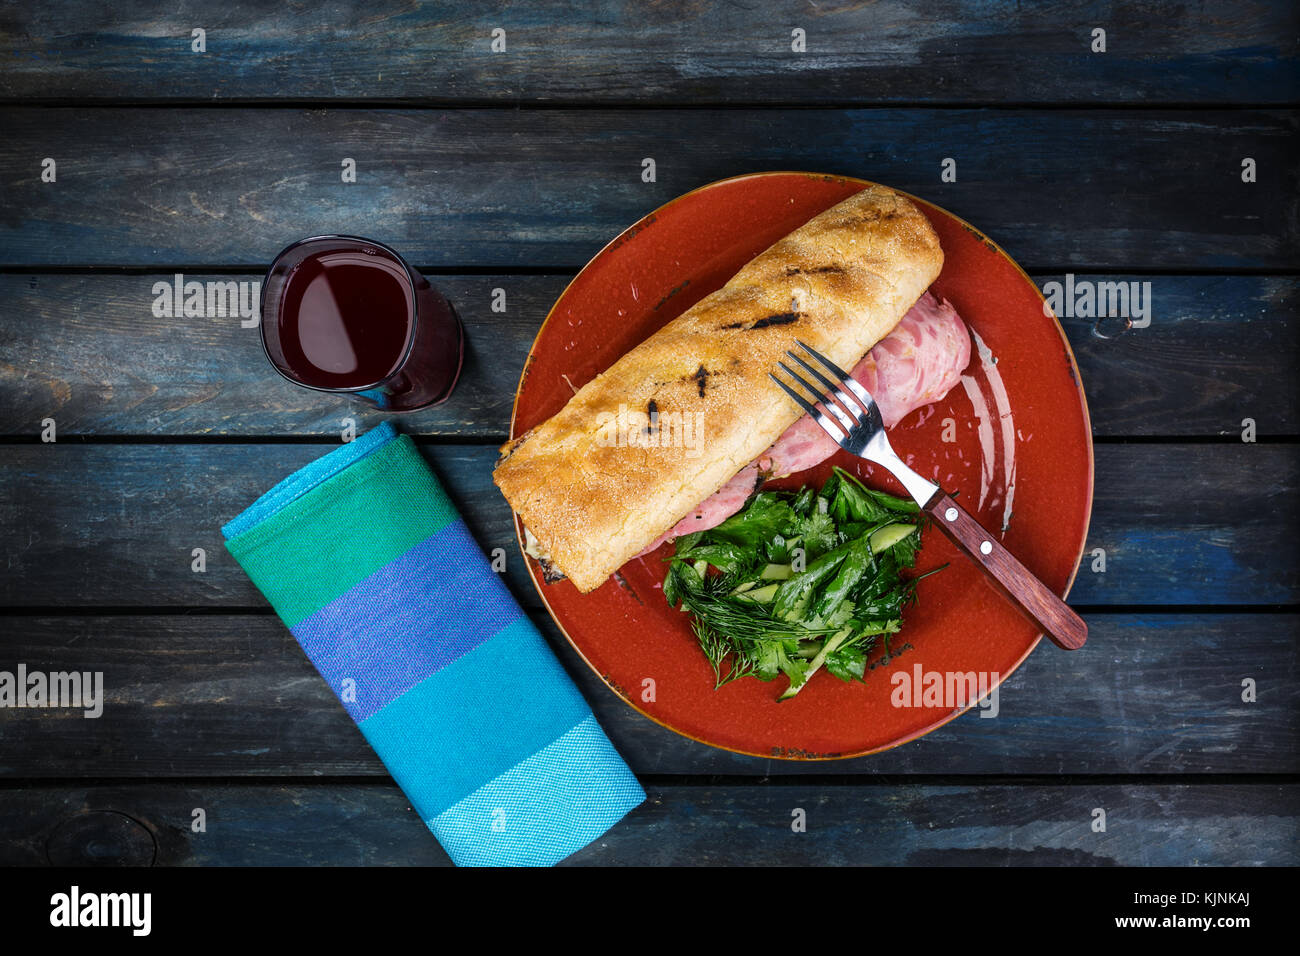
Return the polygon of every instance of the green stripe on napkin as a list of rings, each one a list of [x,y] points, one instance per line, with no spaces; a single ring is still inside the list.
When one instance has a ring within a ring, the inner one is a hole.
[[[325,484],[313,488],[264,521],[228,540],[227,547],[290,628],[458,517],[408,436],[401,435],[359,460]]]

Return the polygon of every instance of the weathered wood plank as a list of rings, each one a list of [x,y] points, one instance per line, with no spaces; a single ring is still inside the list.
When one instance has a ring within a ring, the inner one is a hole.
[[[9,319],[0,325],[0,434],[36,435],[44,418],[55,417],[60,436],[222,435],[227,436],[338,435],[344,415],[354,417],[363,429],[381,418],[338,398],[292,387],[268,368],[255,328],[243,328],[239,317],[158,319],[151,313],[154,283],[175,281],[171,275],[1,274],[0,300],[10,303]],[[1093,319],[1063,318],[1080,366],[1096,436],[1206,436],[1239,433],[1243,417],[1254,417],[1259,436],[1300,434],[1300,280],[1292,276],[1103,276],[1099,281],[1150,282],[1150,326],[1118,334],[1118,323],[1102,323],[1097,336]],[[515,386],[537,328],[566,284],[568,276],[438,276],[436,282],[455,305],[468,329],[467,364],[455,397],[442,407],[400,418],[406,427],[421,433],[491,439],[506,437]],[[250,295],[261,274],[185,276],[189,281],[249,283]],[[493,289],[506,291],[506,312],[491,311]],[[1039,286],[1062,281],[1061,275],[1035,275]]]
[[[156,318],[152,311],[154,283],[174,281],[173,276],[33,275],[0,275],[0,300],[13,304],[9,320],[0,319],[0,434],[35,434],[46,416],[55,418],[59,435],[313,435],[337,439],[345,416],[353,418],[361,431],[388,417],[339,397],[297,388],[274,372],[263,353],[257,326],[245,328],[242,316]],[[521,370],[538,327],[568,280],[562,276],[435,277],[436,284],[453,303],[467,329],[465,364],[452,401],[399,419],[410,430],[449,436],[505,439]],[[247,283],[250,296],[260,285],[262,275],[185,275],[185,281]],[[493,289],[506,291],[506,312],[491,312]]]
[[[1241,435],[1243,418],[1253,418],[1258,434],[1295,435],[1300,429],[1300,279],[1277,277],[1080,276],[1087,281],[1150,282],[1150,326],[1123,330],[1123,322],[1063,317],[1062,321],[1079,365],[1095,435],[1113,437],[1140,436]],[[1035,276],[1040,286],[1063,281],[1063,276]]]
[[[383,99],[387,101],[672,103],[979,102],[1287,102],[1298,98],[1295,10],[1282,2],[1167,4],[1156,17],[1130,6],[1089,13],[1077,4],[943,1],[901,11],[877,4],[810,6],[777,0],[739,5],[713,0],[603,6],[597,16],[575,16],[571,5],[557,0],[467,10],[453,3],[347,2],[300,9],[183,0],[148,10],[58,2],[13,8],[0,23],[0,96],[26,101],[58,98],[160,100]],[[1092,53],[1092,31],[1099,26],[1107,31],[1106,53]],[[206,29],[206,53],[192,53],[192,29]],[[493,28],[506,30],[506,50],[491,51]],[[793,29],[806,32],[805,52],[792,51]]]
[[[0,446],[0,606],[194,606],[219,607],[263,605],[263,599],[223,548],[218,528],[290,472],[327,452],[328,445],[89,445],[65,443]],[[1100,445],[1095,450],[1096,486],[1088,549],[1105,548],[1107,572],[1093,573],[1088,558],[1069,597],[1074,604],[1290,604],[1300,595],[1300,570],[1294,545],[1300,533],[1295,497],[1300,491],[1300,457],[1294,444],[1241,444],[1203,445]],[[510,510],[491,482],[495,446],[430,445],[424,450],[484,550],[502,546],[508,555],[507,580],[523,604],[539,605],[518,553]],[[193,548],[206,549],[206,572],[191,572]]]
[[[708,181],[757,170],[804,169],[866,177],[918,194],[976,224],[1028,268],[1115,271],[1180,268],[1291,269],[1300,251],[1297,114],[1285,111],[1014,110],[477,110],[45,109],[13,107],[0,110],[0,189],[7,199],[0,221],[0,265],[261,266],[288,242],[306,235],[344,231],[390,241],[418,266],[578,268],[615,234],[661,204]],[[957,182],[941,183],[942,159],[957,160]],[[1257,161],[1257,182],[1241,182],[1243,156]],[[42,182],[42,158],[57,161],[57,182]],[[341,182],[341,161],[357,161],[356,183]],[[656,182],[642,182],[643,158],[656,161]]]
[[[600,682],[544,615],[533,615],[622,755],[639,774],[1042,774],[1295,773],[1300,770],[1300,684],[1297,673],[1300,614],[1091,614],[1089,646],[1077,655],[1042,647],[999,688],[998,715],[990,720],[972,712],[912,744],[872,756],[837,762],[781,762],[737,755],[690,741],[638,715]],[[60,709],[0,710],[0,778],[385,776],[384,768],[285,628],[271,615],[132,616],[8,617],[2,670],[102,672],[106,697],[100,718]],[[1242,680],[1256,680],[1256,702],[1242,702]]]
[[[565,863],[597,865],[741,864],[746,865],[1038,865],[1226,866],[1295,864],[1300,788],[1295,785],[1087,784],[1025,787],[904,785],[690,787],[649,785],[647,802]],[[446,865],[449,860],[394,785],[253,785],[160,783],[106,787],[27,787],[6,791],[0,805],[0,865],[26,865],[153,862],[157,865]],[[805,810],[807,832],[792,832],[792,811]],[[191,827],[195,808],[206,811],[206,830],[196,834]],[[1106,810],[1106,832],[1092,832],[1095,807]]]

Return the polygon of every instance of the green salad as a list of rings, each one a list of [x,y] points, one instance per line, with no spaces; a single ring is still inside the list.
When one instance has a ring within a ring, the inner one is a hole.
[[[870,489],[838,466],[820,490],[807,486],[797,492],[759,492],[742,509],[717,527],[678,538],[663,587],[669,604],[691,614],[694,633],[713,670],[717,688],[748,675],[769,682],[784,674],[789,683],[778,700],[794,698],[822,668],[843,681],[863,681],[869,655],[880,641],[889,656],[889,636],[900,631],[903,609],[914,601],[918,576],[909,575],[920,547],[924,517],[916,503]]]

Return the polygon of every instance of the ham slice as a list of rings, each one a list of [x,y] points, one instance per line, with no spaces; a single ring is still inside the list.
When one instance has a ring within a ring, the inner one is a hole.
[[[926,292],[910,309],[892,332],[877,344],[850,373],[874,396],[886,428],[892,428],[911,412],[941,399],[957,384],[970,359],[971,341],[967,328],[951,304]],[[834,440],[808,415],[804,415],[782,434],[766,452],[740,472],[640,554],[646,554],[682,535],[715,527],[737,512],[765,479],[785,476],[817,466],[839,450]]]

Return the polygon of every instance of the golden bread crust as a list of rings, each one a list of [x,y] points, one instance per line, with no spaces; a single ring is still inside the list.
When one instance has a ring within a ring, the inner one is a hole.
[[[751,260],[726,284],[641,343],[579,390],[558,414],[506,445],[494,473],[495,483],[549,556],[549,562],[587,593],[760,455],[803,413],[767,376],[799,338],[844,368],[851,368],[896,325],[939,274],[944,259],[937,235],[922,212],[905,197],[884,187],[870,186],[806,223]]]

